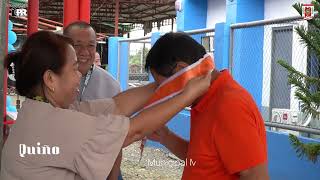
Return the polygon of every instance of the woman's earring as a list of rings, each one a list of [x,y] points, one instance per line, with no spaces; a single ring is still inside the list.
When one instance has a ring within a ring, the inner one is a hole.
[[[54,92],[55,90],[56,89],[52,88],[51,91]]]

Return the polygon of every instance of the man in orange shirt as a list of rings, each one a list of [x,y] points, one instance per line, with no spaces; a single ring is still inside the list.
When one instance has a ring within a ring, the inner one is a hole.
[[[235,81],[227,70],[221,71],[214,70],[212,73],[212,83],[207,93],[193,103],[191,113],[191,120],[190,141],[185,140],[172,132],[166,127],[161,129],[148,137],[149,139],[160,142],[179,158],[186,161],[182,178],[184,180],[213,179],[220,180],[231,180],[235,179],[248,180],[261,180],[268,179],[267,160],[266,133],[263,120],[253,99],[249,93]],[[148,54],[146,61],[146,69],[150,70],[156,82],[160,84],[165,80],[177,72],[194,63],[203,57],[206,53],[205,49],[187,34],[181,33],[168,33],[160,38],[151,49]]]

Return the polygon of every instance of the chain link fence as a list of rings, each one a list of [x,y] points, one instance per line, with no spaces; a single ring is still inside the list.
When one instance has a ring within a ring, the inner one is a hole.
[[[146,58],[148,53],[151,48],[151,36],[144,36],[146,37],[124,39],[119,41],[118,56],[119,54],[118,69],[118,73],[117,77],[121,84],[121,77],[126,79],[122,79],[125,84],[126,88],[138,87],[149,83],[149,73],[145,69]],[[121,51],[121,48],[126,51],[124,52]],[[123,60],[120,60],[122,56]],[[122,71],[120,70],[122,67]]]
[[[145,37],[120,40],[120,48],[124,43],[128,43],[128,53],[129,51],[128,60],[128,88],[138,87],[147,84],[149,81],[149,73],[145,69],[146,58],[148,53],[151,48],[151,36],[145,36]],[[204,46],[207,52],[213,55],[214,51],[214,29],[200,29],[198,30],[186,31],[186,33],[190,35],[196,39],[200,43]],[[120,56],[126,55],[121,53],[119,48],[119,50]],[[121,64],[118,64],[118,69],[120,69]],[[119,73],[117,77],[120,77]]]
[[[201,29],[185,31],[185,33],[191,36],[196,40],[205,48],[207,53],[212,54],[210,55],[214,56],[214,43],[215,29],[213,28],[203,28],[205,29]]]
[[[295,96],[296,89],[288,84],[288,71],[277,62],[283,60],[303,74],[319,78],[319,62],[316,58],[301,41],[301,39],[294,28],[302,26],[308,28],[308,23],[300,17],[287,18],[274,20],[268,20],[246,23],[236,24],[231,26],[230,48],[230,69],[235,79],[251,93],[260,107],[261,112],[265,121],[283,124],[308,127],[320,129],[320,121],[312,119],[301,112],[301,102]],[[319,91],[316,87],[312,87],[312,91]]]
[[[129,86],[127,87],[135,87],[140,86],[147,83],[149,80],[149,75],[147,71],[145,69],[146,57],[148,53],[151,48],[151,44],[150,40],[144,40],[146,41],[131,42],[129,45],[129,82],[128,80]]]
[[[212,31],[213,32],[208,32],[203,35],[202,35],[201,39],[201,43],[205,49],[206,49],[207,53],[211,54],[213,57],[214,51],[214,34],[216,34]]]

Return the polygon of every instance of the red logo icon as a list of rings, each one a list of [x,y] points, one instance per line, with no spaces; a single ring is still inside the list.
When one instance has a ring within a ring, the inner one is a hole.
[[[314,10],[314,6],[311,4],[303,4],[302,7],[302,16],[303,16],[305,20],[310,20],[314,18],[314,13],[315,15]]]

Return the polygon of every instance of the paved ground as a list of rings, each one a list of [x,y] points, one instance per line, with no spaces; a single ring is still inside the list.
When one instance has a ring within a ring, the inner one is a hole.
[[[183,170],[183,166],[182,162],[174,158],[169,157],[169,154],[165,151],[161,149],[148,147],[145,148],[141,162],[139,164],[140,155],[140,151],[139,147],[140,143],[134,143],[123,150],[123,157],[121,167],[122,172],[124,180],[177,180],[181,179],[182,172]]]

